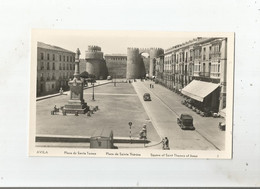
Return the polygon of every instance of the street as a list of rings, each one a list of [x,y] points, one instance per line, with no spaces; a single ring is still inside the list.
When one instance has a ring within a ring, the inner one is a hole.
[[[168,136],[170,149],[181,150],[224,150],[225,144],[225,132],[218,130],[218,121],[224,121],[220,118],[202,117],[194,112],[192,110],[181,104],[182,97],[173,92],[158,84],[154,84],[155,88],[149,88],[151,81],[147,81],[143,82],[140,81],[132,83],[147,113],[158,133],[162,138]],[[187,113],[193,116],[194,120],[194,125],[196,130],[192,131],[186,130],[182,130],[177,123],[177,117],[182,113]],[[151,94],[152,101],[142,101],[142,95],[147,92]]]

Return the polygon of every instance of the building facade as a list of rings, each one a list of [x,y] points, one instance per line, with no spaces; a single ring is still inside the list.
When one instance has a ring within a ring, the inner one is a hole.
[[[71,51],[55,46],[39,42],[38,41],[37,46],[37,96],[41,96],[51,94],[57,93],[61,87],[65,90],[69,88],[68,84],[69,78],[73,78],[74,70],[75,53]]]
[[[168,88],[177,92],[179,92],[192,82],[194,80],[211,83],[220,85],[216,89],[206,96],[201,103],[201,106],[207,106],[211,109],[215,111],[219,111],[226,107],[226,90],[227,56],[227,38],[197,38],[175,46],[165,50],[164,57],[158,57],[156,60],[156,71],[157,81],[161,84]]]

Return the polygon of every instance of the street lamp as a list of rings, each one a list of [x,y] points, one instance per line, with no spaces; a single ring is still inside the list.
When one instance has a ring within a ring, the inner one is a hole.
[[[92,97],[92,101],[95,101],[94,96],[94,83],[92,83],[93,92]]]

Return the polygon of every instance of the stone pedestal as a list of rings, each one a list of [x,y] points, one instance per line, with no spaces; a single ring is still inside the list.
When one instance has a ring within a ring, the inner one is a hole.
[[[70,113],[75,114],[76,110],[79,114],[83,114],[87,112],[88,110],[88,108],[87,103],[84,102],[83,95],[83,91],[84,83],[82,80],[75,78],[73,80],[69,82],[70,90],[70,100],[69,98],[68,104],[65,105],[64,110],[66,113]]]

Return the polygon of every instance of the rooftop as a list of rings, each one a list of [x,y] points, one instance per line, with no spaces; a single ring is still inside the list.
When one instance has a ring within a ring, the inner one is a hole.
[[[75,52],[70,51],[57,46],[46,44],[42,42],[37,42],[37,47],[40,48],[52,50],[63,52],[74,53],[75,55]]]

